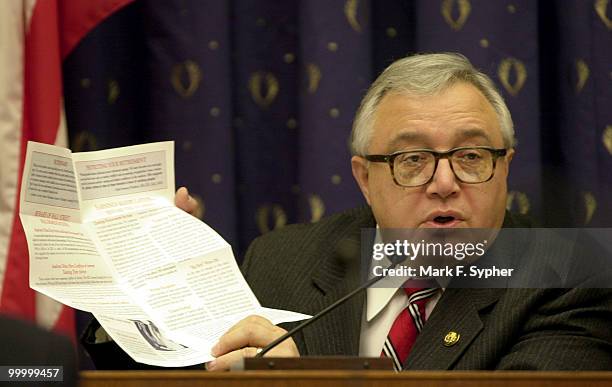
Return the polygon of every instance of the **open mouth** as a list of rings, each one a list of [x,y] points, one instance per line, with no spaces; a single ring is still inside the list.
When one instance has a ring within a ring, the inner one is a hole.
[[[452,216],[438,216],[433,219],[435,223],[440,224],[446,224],[451,222],[455,220],[456,218]]]
[[[438,209],[440,210],[433,211],[428,214],[426,220],[424,224],[425,228],[453,228],[457,227],[464,221],[464,217],[462,213],[458,211],[450,209]]]

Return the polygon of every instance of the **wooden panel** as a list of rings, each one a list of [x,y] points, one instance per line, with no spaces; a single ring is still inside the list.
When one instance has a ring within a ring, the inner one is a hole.
[[[229,387],[274,387],[278,386],[303,387],[325,387],[348,386],[371,387],[435,387],[452,385],[454,387],[472,386],[479,387],[516,387],[520,386],[537,387],[567,387],[571,386],[600,387],[612,385],[612,372],[466,372],[454,371],[432,372],[413,371],[400,373],[384,371],[247,371],[225,372],[185,371],[85,371],[80,374],[80,387],[171,387],[214,386],[221,385]]]
[[[372,358],[360,357],[304,357],[300,358],[290,357],[266,357],[260,358],[250,357],[243,359],[244,363],[240,370],[324,370],[343,370],[347,371],[352,370],[358,371],[369,370],[382,370],[393,371],[393,363],[391,358],[383,357]]]

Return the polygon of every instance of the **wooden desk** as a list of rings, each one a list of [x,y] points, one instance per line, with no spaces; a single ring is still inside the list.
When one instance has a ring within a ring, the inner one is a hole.
[[[383,371],[247,371],[225,372],[185,371],[85,371],[80,374],[80,387],[190,387],[194,386],[263,387],[289,386],[294,387],[334,387],[338,386],[383,387],[401,386],[406,387],[433,387],[444,386],[461,387],[465,386],[486,387],[511,387],[515,386],[542,387],[555,387],[576,386],[595,387],[612,386],[612,372],[486,372],[462,371],[431,372],[417,371],[398,373]]]

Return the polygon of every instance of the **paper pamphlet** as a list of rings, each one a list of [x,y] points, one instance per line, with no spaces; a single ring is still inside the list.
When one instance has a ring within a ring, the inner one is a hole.
[[[31,288],[73,308],[91,312],[117,344],[136,361],[150,365],[176,367],[198,364],[213,360],[210,350],[220,336],[242,318],[252,314],[263,315],[275,324],[300,320],[310,317],[299,313],[262,308],[239,271],[229,244],[207,225],[174,206],[173,142],[162,142],[91,152],[73,153],[68,149],[29,141],[22,181],[20,207],[20,216],[26,235],[30,258],[30,284]]]

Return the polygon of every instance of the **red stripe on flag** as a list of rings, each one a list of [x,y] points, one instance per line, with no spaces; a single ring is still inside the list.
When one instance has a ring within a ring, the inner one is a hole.
[[[62,98],[62,84],[61,61],[59,52],[60,44],[58,25],[57,0],[37,1],[31,20],[28,33],[26,34],[25,51],[24,123],[23,128],[21,168],[24,164],[27,141],[30,140],[52,144],[55,142],[60,121],[60,102]]]

